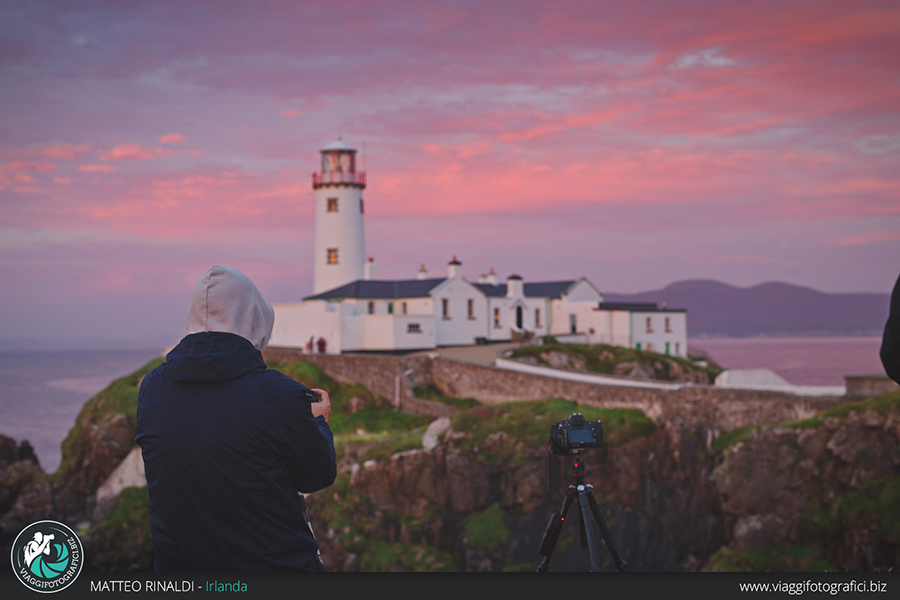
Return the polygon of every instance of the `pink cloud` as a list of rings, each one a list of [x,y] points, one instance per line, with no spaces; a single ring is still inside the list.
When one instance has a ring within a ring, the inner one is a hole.
[[[31,183],[35,180],[31,173],[36,173],[52,171],[56,169],[56,165],[52,163],[32,161],[12,161],[0,165],[0,191],[11,185],[22,183]],[[16,191],[33,191],[33,188],[16,188]]]
[[[56,145],[46,147],[41,150],[41,154],[48,158],[56,158],[66,160],[70,160],[79,154],[85,153],[90,150],[90,146],[87,144],[76,145],[70,144],[58,144]]]
[[[100,161],[119,160],[151,160],[161,156],[167,156],[172,152],[168,150],[149,148],[136,144],[122,144],[117,146],[110,151],[99,155]]]
[[[900,240],[900,230],[893,230],[881,229],[842,237],[837,241],[837,245],[842,246],[849,246],[866,245],[892,241],[896,241]]]
[[[78,170],[82,172],[98,172],[107,173],[115,171],[115,168],[109,165],[91,164],[83,165],[78,167]]]
[[[176,133],[169,134],[163,135],[158,138],[158,143],[182,144],[188,141],[188,139],[186,136]]]

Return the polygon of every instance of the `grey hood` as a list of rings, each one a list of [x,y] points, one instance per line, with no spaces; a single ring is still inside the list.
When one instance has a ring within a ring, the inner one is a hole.
[[[254,283],[245,275],[232,267],[217,265],[207,270],[196,282],[187,316],[187,334],[205,332],[227,332],[243,337],[252,343],[255,348],[261,351],[265,349],[270,339],[274,324],[274,309],[264,298]]]

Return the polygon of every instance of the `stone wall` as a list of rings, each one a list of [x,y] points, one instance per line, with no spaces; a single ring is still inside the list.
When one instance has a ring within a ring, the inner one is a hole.
[[[847,401],[841,397],[801,397],[785,393],[694,386],[676,390],[660,390],[600,385],[564,380],[440,358],[375,355],[308,355],[297,349],[271,348],[265,352],[266,361],[274,364],[302,360],[316,364],[339,382],[356,382],[364,384],[376,394],[390,399],[394,399],[394,377],[408,369],[413,369],[408,386],[400,385],[401,404],[412,408],[414,404],[410,386],[432,384],[449,396],[474,398],[485,404],[553,397],[559,397],[597,407],[615,408],[619,407],[638,408],[656,422],[676,420],[686,424],[700,424],[726,430],[762,423],[775,423],[802,419]]]
[[[268,348],[263,354],[268,364],[284,364],[297,361],[305,361],[316,365],[339,383],[359,383],[364,385],[376,395],[395,402],[395,378],[400,374],[412,368],[413,374],[400,378],[399,397],[402,411],[407,413],[437,417],[449,416],[458,410],[450,405],[416,398],[413,393],[413,386],[431,383],[429,357],[402,357],[386,355],[355,355],[347,354],[337,355],[305,354],[300,349],[286,348]]]

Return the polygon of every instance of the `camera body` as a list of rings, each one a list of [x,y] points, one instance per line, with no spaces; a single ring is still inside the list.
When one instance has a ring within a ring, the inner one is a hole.
[[[589,421],[579,413],[574,413],[567,419],[551,426],[549,441],[553,454],[564,455],[578,454],[589,448],[603,447],[603,440],[602,421]]]
[[[305,400],[309,402],[314,403],[320,402],[320,397],[314,392],[308,388],[304,388],[302,395]]]

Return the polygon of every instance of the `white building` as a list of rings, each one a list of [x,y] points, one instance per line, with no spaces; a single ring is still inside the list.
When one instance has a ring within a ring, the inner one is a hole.
[[[299,302],[275,304],[276,318],[270,346],[306,347],[309,342],[324,340],[326,353],[361,351],[405,351],[551,335],[585,343],[605,343],[686,357],[686,311],[660,308],[653,304],[614,304],[604,302],[602,293],[587,279],[527,283],[519,275],[511,275],[500,285],[493,270],[473,284],[461,275],[461,263],[455,257],[449,262],[446,277],[430,278],[423,264],[414,280],[376,280],[374,262],[365,260],[362,194],[366,175],[355,170],[355,150],[339,139],[322,149],[322,171],[313,175],[316,202],[314,294]]]

